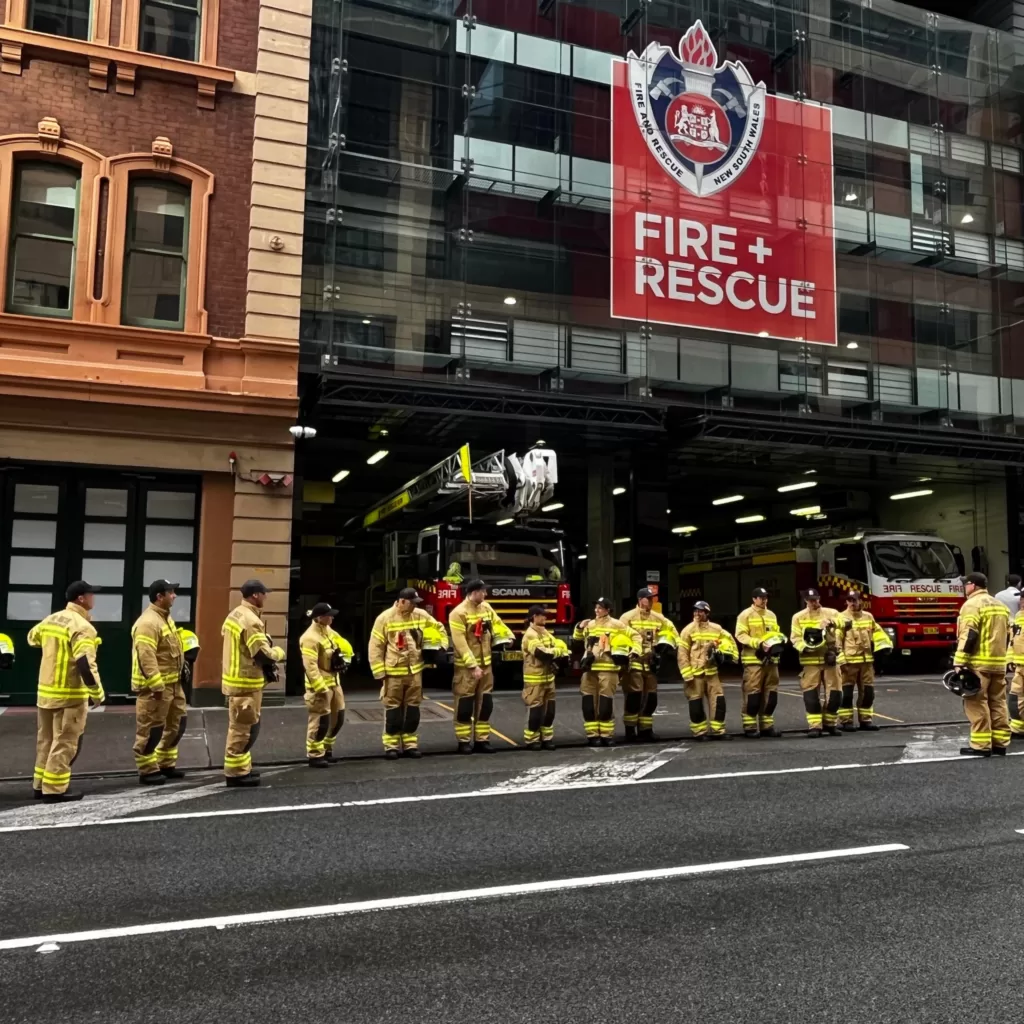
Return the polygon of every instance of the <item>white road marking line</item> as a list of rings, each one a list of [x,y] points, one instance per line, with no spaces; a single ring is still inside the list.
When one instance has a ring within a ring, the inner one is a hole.
[[[856,769],[865,769],[942,762],[977,761],[982,759],[959,755],[952,757],[923,757],[908,761],[886,761],[777,769],[711,773],[682,776],[663,776],[655,778],[628,779],[598,782],[574,782],[545,786],[542,791],[546,793],[564,790],[576,790],[622,786],[635,786],[799,774]],[[537,793],[537,789],[523,788],[509,789],[493,788],[452,793],[430,794],[345,801],[341,807],[358,807],[513,795],[521,793]],[[1023,756],[1024,751],[1011,752],[1007,756]]]
[[[49,805],[37,804],[0,813],[0,833],[18,832],[61,827],[77,827],[105,822],[113,818],[120,818],[136,812],[143,812],[180,802],[195,800],[224,788],[221,782],[191,788],[180,786],[125,791],[104,796],[87,797],[82,803]]]
[[[938,757],[959,757],[960,748],[963,744],[962,737],[945,735],[939,736],[935,729],[926,729],[913,732],[913,738],[906,745],[900,761],[907,762]]]
[[[902,844],[879,845],[680,866],[453,891],[280,910],[107,928],[42,936],[25,937],[0,940],[0,950],[14,950],[54,943],[72,943],[208,929],[219,929],[257,924],[340,916],[420,906],[460,903],[491,898],[552,892],[644,881],[691,876],[908,851],[909,847]]]
[[[572,763],[567,765],[534,767],[517,776],[488,788],[500,791],[538,790],[552,788],[563,788],[568,785],[579,784],[614,784],[620,781],[640,779],[669,762],[649,756],[639,758],[624,758]]]

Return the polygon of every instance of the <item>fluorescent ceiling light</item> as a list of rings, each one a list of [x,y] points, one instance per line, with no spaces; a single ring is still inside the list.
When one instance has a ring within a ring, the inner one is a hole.
[[[764,521],[766,517],[758,514],[759,515],[752,515],[738,518],[734,521],[738,524],[743,524],[754,523]]]
[[[966,224],[973,223],[974,219],[972,214],[968,213],[965,213],[962,218],[961,221],[962,224]]]
[[[332,478],[332,483],[339,483],[345,479],[351,472],[347,469],[342,469],[337,472]]]
[[[790,514],[798,516],[809,516],[818,514],[821,510],[820,506],[816,505],[815,506],[811,506],[790,510]]]
[[[890,500],[901,500],[932,495],[934,490],[928,489],[922,489],[911,491],[898,493],[890,495]]]
[[[579,560],[587,560],[587,555],[585,554],[580,554],[576,556],[578,561]]]
[[[780,493],[783,493],[811,488],[816,486],[817,481],[810,480],[779,486],[776,490]]]
[[[363,325],[367,325],[371,324],[371,320],[368,318],[364,318],[360,321]]]
[[[503,301],[505,305],[509,306],[513,306],[517,304],[517,299],[513,296],[506,296]]]
[[[692,525],[685,525],[672,528],[671,532],[674,534],[689,534],[695,532],[698,528]]]
[[[613,539],[613,544],[622,544],[629,543],[632,539],[629,537],[622,537]]]
[[[855,341],[851,341],[847,343],[846,348],[850,350],[854,350],[859,348],[859,344]]]
[[[671,508],[667,508],[666,510],[666,514],[669,515],[670,515],[672,511]]]
[[[920,483],[930,482],[933,478],[926,476],[917,478],[917,482]]]
[[[381,461],[389,454],[388,450],[381,449],[377,451],[366,460],[368,465],[374,465]]]
[[[717,506],[738,502],[744,500],[744,495],[733,495],[731,496],[723,497],[712,501],[712,505]]]
[[[613,496],[618,496],[626,492],[626,487],[615,487],[612,492]]]
[[[559,503],[553,503],[542,507],[540,511],[546,512],[550,512],[558,510],[564,508],[564,503],[557,502]]]
[[[496,524],[498,526],[502,526],[510,524],[515,520],[512,518],[506,518],[498,521]]]
[[[855,202],[858,197],[855,191],[848,190],[844,197],[844,201],[849,202]]]
[[[816,475],[817,471],[816,469],[807,469],[809,470],[805,470],[804,475]]]

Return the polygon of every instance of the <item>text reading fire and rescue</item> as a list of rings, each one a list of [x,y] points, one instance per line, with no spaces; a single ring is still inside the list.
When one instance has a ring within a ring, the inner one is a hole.
[[[647,289],[654,297],[687,302],[699,301],[713,307],[727,302],[739,311],[758,307],[770,314],[788,314],[794,317],[816,319],[813,282],[770,277],[765,274],[753,274],[741,269],[722,269],[737,266],[737,228],[645,212],[635,212],[635,248],[640,255],[636,256],[635,293],[641,296]],[[759,237],[747,249],[760,266],[772,254],[773,250]],[[656,253],[651,254],[652,242]]]

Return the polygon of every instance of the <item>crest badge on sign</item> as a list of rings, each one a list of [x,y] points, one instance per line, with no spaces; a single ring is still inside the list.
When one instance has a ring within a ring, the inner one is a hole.
[[[765,85],[754,81],[742,63],[727,61],[719,64],[717,52],[701,21],[696,21],[680,40],[678,57],[672,49],[660,43],[651,43],[639,56],[631,51],[628,57],[629,81],[634,113],[650,151],[667,173],[689,192],[698,197],[710,196],[733,184],[749,164],[760,142],[765,116]]]

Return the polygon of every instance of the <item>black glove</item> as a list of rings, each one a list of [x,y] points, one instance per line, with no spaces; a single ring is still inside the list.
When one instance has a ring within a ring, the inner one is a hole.
[[[554,653],[548,651],[540,648],[535,648],[533,652],[534,656],[540,661],[545,664],[550,664],[555,661],[555,657]]]
[[[192,666],[190,662],[186,661],[183,664],[180,672],[179,681],[182,686],[186,686],[190,685],[192,678]]]
[[[662,658],[661,652],[657,650],[653,650],[651,653],[649,663],[649,670],[652,674],[656,674],[660,671]]]
[[[843,622],[845,632],[853,629],[853,621],[848,619]]]
[[[892,652],[892,648],[885,647],[874,652],[874,660],[877,662],[883,662],[888,659]]]
[[[335,649],[331,652],[330,671],[333,674],[343,673],[347,667],[344,658],[339,650]]]
[[[724,652],[716,648],[711,655],[711,660],[716,666],[720,667],[726,663],[726,656]]]
[[[824,655],[824,664],[829,667],[834,667],[837,663],[838,658],[836,650],[828,649]]]

